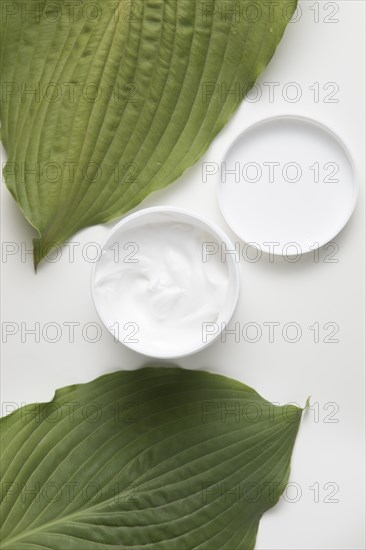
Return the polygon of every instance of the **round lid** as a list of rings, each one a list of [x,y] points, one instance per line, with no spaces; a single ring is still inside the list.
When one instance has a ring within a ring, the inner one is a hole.
[[[357,186],[352,158],[342,141],[327,127],[313,120],[295,116],[278,116],[261,121],[246,129],[230,146],[221,163],[218,196],[221,210],[229,226],[244,241],[264,251],[272,250],[276,255],[304,253],[321,246],[333,239],[349,220],[356,202]]]

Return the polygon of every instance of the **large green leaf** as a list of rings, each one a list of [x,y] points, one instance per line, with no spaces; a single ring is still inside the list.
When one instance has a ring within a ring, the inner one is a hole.
[[[262,514],[276,503],[288,480],[291,456],[301,417],[301,410],[291,405],[283,407],[271,405],[252,389],[234,380],[204,372],[183,370],[176,367],[153,367],[135,371],[109,374],[87,384],[68,387],[57,391],[53,402],[23,407],[1,421],[1,510],[2,522],[1,537],[3,550],[31,550],[35,548],[98,550],[105,548],[160,550],[219,550],[250,549],[254,547],[259,522]]]
[[[2,138],[8,154],[8,163],[5,174],[7,184],[25,216],[41,236],[35,240],[35,264],[55,246],[62,243],[82,228],[116,218],[137,205],[151,192],[170,184],[201,157],[214,137],[223,127],[271,58],[295,9],[297,0],[289,0],[282,4],[276,0],[108,0],[86,0],[82,2],[65,0],[1,0],[1,63],[0,74],[2,90],[1,110]]]

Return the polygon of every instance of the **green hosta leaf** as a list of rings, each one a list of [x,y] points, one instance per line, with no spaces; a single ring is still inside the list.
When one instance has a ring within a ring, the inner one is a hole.
[[[214,550],[250,549],[254,547],[259,522],[262,514],[276,503],[288,480],[291,456],[302,411],[291,404],[285,407],[271,405],[250,388],[234,380],[203,372],[182,370],[175,367],[155,367],[129,372],[118,372],[104,376],[90,383],[60,389],[51,403],[27,406],[2,419],[1,460],[2,523],[1,536],[3,550],[30,550],[37,548],[88,550],[112,549],[181,550],[199,549]]]
[[[81,228],[115,219],[137,205],[150,193],[171,183],[200,158],[216,134],[222,129],[271,58],[295,9],[297,0],[289,0],[283,4],[275,0],[107,0],[86,0],[79,2],[64,0],[1,0],[1,111],[2,139],[8,154],[8,163],[5,173],[7,185],[29,222],[38,230],[40,237],[35,240],[35,264],[54,247],[68,239]]]

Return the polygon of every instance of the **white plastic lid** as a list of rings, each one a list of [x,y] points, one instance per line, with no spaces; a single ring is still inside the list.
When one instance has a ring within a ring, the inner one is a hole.
[[[343,142],[327,127],[313,120],[295,116],[278,116],[261,121],[246,129],[232,144],[226,153],[221,164],[218,198],[221,210],[229,226],[243,241],[267,252],[270,243],[275,254],[293,254],[309,252],[333,239],[345,225],[353,212],[357,195],[357,187],[353,161]]]

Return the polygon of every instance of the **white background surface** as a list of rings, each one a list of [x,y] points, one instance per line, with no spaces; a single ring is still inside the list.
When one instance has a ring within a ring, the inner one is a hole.
[[[327,3],[302,1],[302,18],[289,26],[274,58],[260,80],[262,97],[258,102],[245,102],[202,160],[214,162],[242,130],[263,117],[289,113],[313,117],[334,129],[344,140],[353,154],[360,177],[360,193],[355,212],[349,224],[335,240],[339,249],[334,258],[336,263],[323,262],[332,249],[321,250],[318,263],[311,254],[292,264],[279,257],[272,264],[267,253],[256,264],[242,260],[243,287],[239,305],[232,323],[258,322],[263,331],[258,343],[236,342],[229,334],[226,343],[218,342],[205,351],[177,362],[185,368],[204,369],[234,377],[254,387],[267,399],[283,403],[293,401],[303,405],[310,394],[320,413],[317,420],[315,404],[303,422],[294,453],[291,480],[294,484],[286,499],[264,516],[259,529],[257,549],[352,550],[365,548],[363,523],[364,511],[364,284],[364,117],[364,1],[350,0]],[[119,368],[132,369],[144,364],[147,359],[116,343],[105,328],[99,342],[91,343],[82,338],[82,328],[88,323],[100,323],[91,301],[89,285],[91,266],[81,255],[84,244],[93,241],[100,243],[105,239],[109,227],[100,226],[83,231],[73,239],[81,244],[75,251],[75,263],[70,263],[67,249],[57,264],[43,264],[35,276],[30,252],[23,263],[20,253],[2,261],[2,323],[15,322],[20,330],[2,346],[1,397],[3,404],[2,414],[23,403],[50,400],[56,388],[74,383],[83,382]],[[215,221],[237,242],[218,210],[215,183],[202,183],[202,167],[200,162],[176,184],[146,200],[143,206],[172,205],[193,210]],[[22,217],[6,188],[2,184],[2,241],[16,243],[31,250],[33,231]],[[63,328],[60,340],[52,345],[43,338],[36,344],[32,335],[21,339],[21,322],[30,327],[55,322]],[[298,343],[288,343],[282,336],[282,327],[291,321],[301,326],[302,335]],[[281,93],[288,82],[295,82],[301,87],[302,97],[296,104],[285,100]],[[325,103],[323,86],[330,82],[336,83],[338,103]],[[330,331],[322,328],[328,322],[339,325],[338,343],[324,343],[324,339]],[[274,342],[270,343],[266,322],[279,322]],[[75,330],[75,341],[70,343],[66,322],[81,323]],[[314,343],[314,332],[308,328],[318,322],[320,327],[320,343]],[[314,102],[314,92],[308,88],[316,82],[320,85],[320,102]],[[268,82],[276,82],[274,101],[269,101]],[[323,22],[335,7],[340,9],[333,17],[339,22]],[[328,483],[336,484],[335,502],[327,502],[334,486],[323,486]],[[314,4],[319,4],[320,22],[314,22]],[[319,502],[315,502],[313,486],[319,484]],[[89,339],[95,334],[90,328]]]

